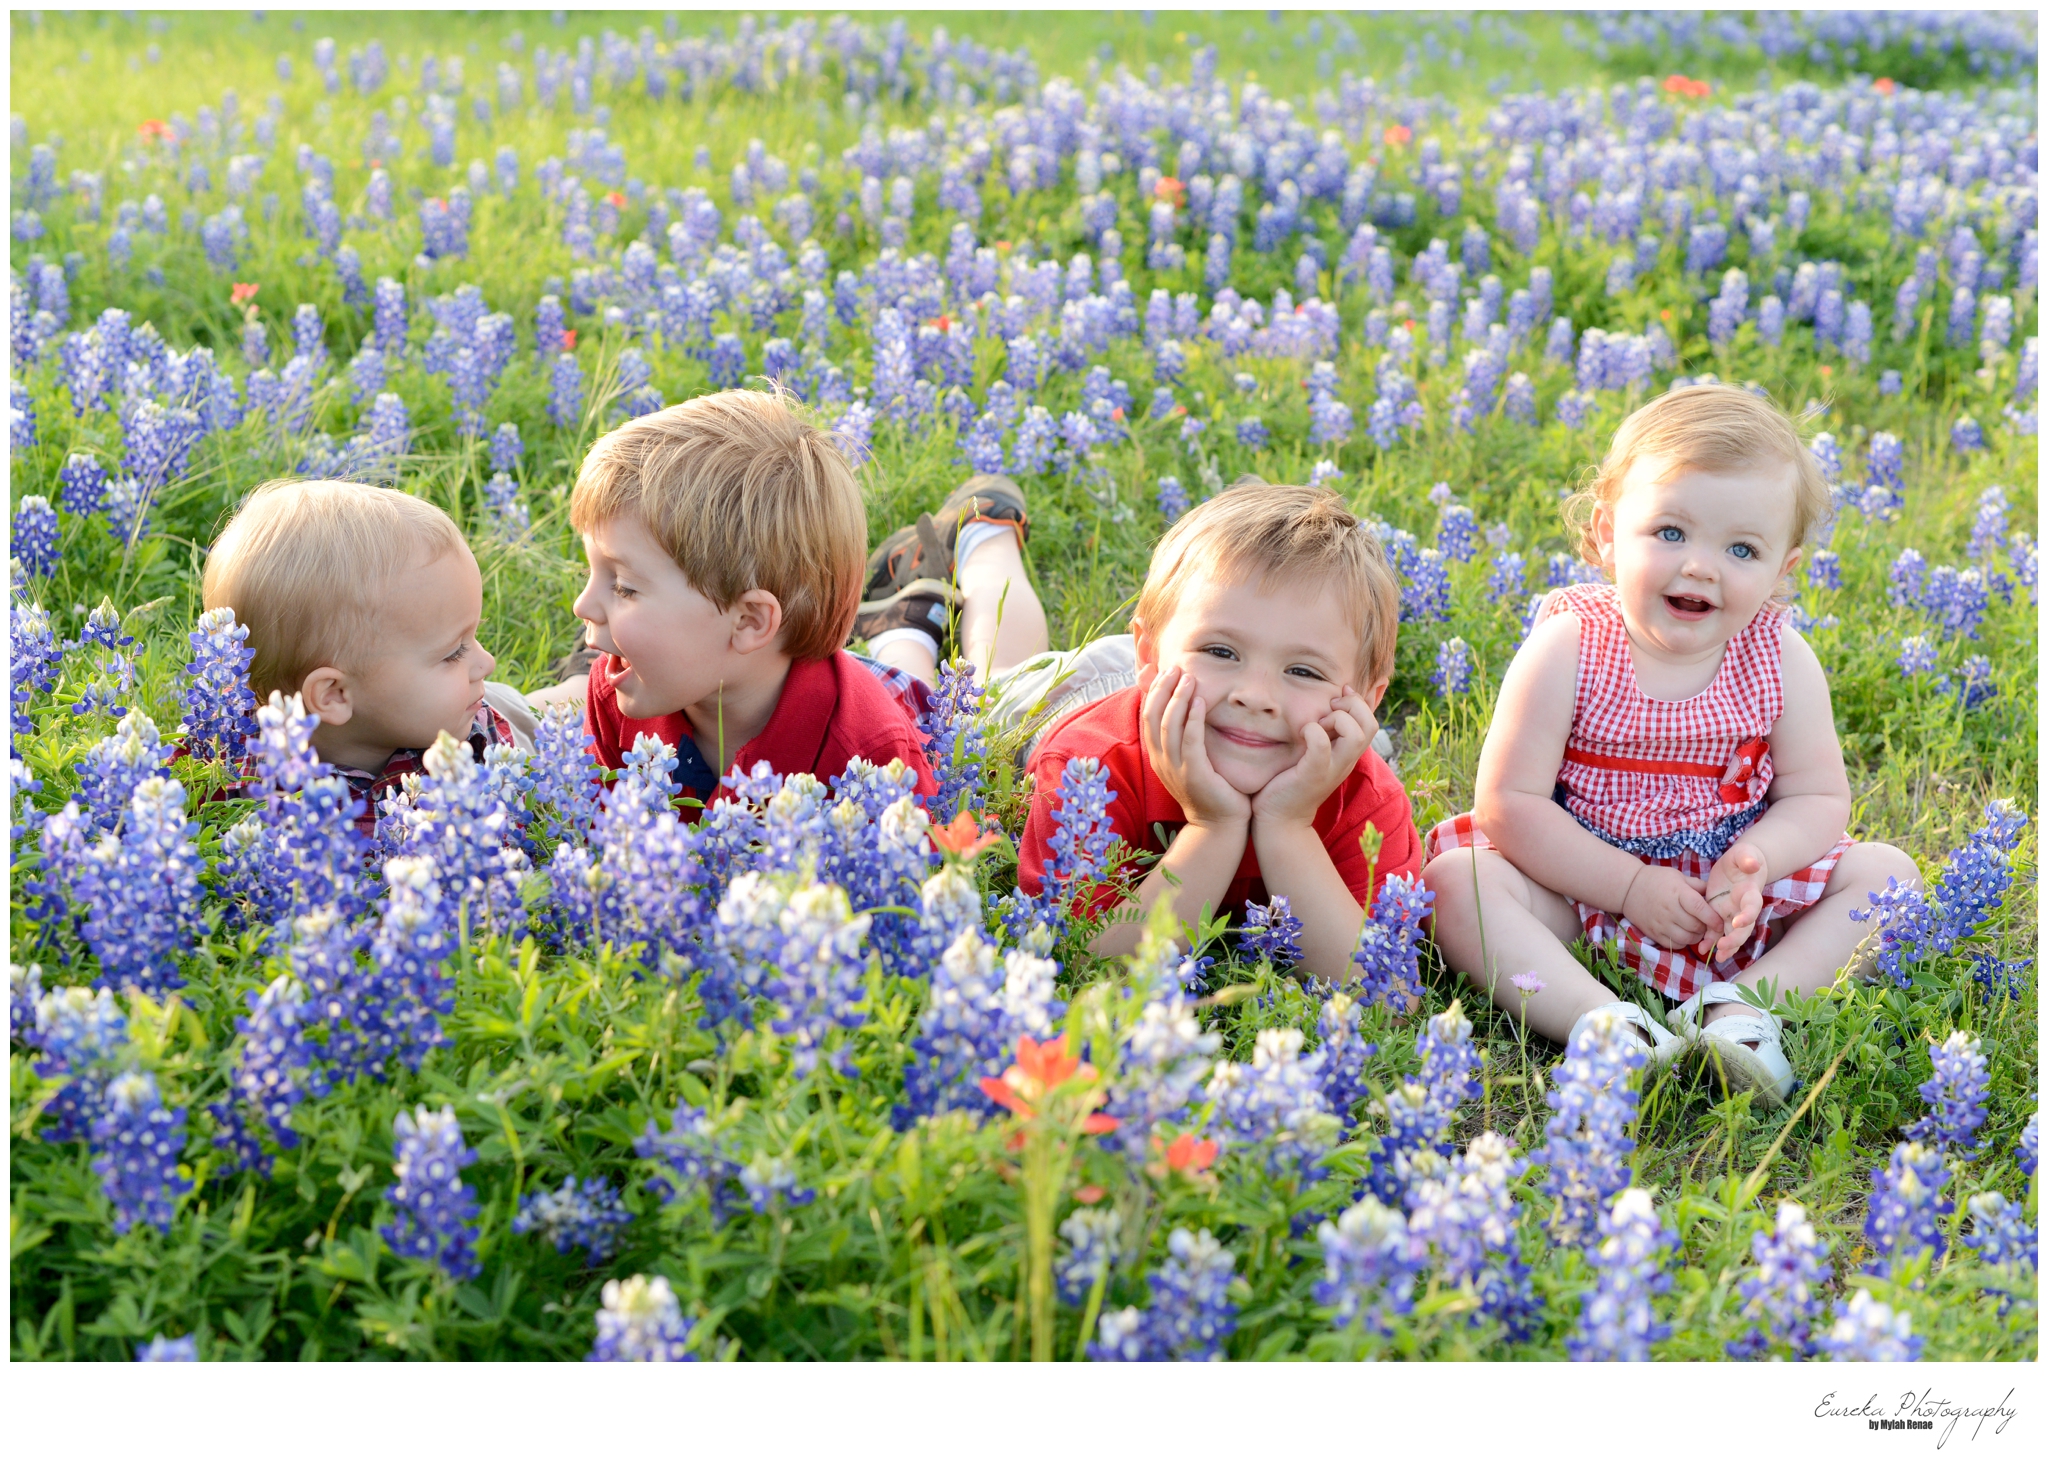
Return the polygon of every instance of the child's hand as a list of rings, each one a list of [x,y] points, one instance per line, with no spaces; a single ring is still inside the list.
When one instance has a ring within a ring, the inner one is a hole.
[[[1635,923],[1655,944],[1672,951],[1696,947],[1709,933],[1717,933],[1723,924],[1720,914],[1706,900],[1699,882],[1676,869],[1645,863],[1632,879],[1623,902],[1623,915]]]
[[[1353,772],[1377,730],[1377,721],[1361,697],[1347,684],[1331,702],[1331,711],[1303,728],[1304,752],[1295,765],[1273,777],[1251,801],[1251,813],[1260,823],[1308,825],[1328,795]]]
[[[1212,828],[1250,821],[1251,802],[1216,771],[1206,751],[1206,704],[1196,691],[1196,680],[1180,668],[1163,667],[1140,677],[1144,692],[1140,731],[1147,755],[1162,784],[1179,803],[1189,823]]]
[[[1711,904],[1721,919],[1723,931],[1712,956],[1717,961],[1731,956],[1752,933],[1761,910],[1767,865],[1763,853],[1750,842],[1737,842],[1716,862],[1707,879],[1707,890]]]

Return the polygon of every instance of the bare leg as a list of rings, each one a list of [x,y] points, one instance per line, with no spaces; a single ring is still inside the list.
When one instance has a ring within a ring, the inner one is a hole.
[[[1753,987],[1768,978],[1779,992],[1813,993],[1831,985],[1862,939],[1871,932],[1877,919],[1853,920],[1848,913],[1870,906],[1870,892],[1883,890],[1889,877],[1898,877],[1902,885],[1921,886],[1921,878],[1913,858],[1896,848],[1882,843],[1857,843],[1845,853],[1831,873],[1819,903],[1785,920],[1783,933],[1757,961],[1739,974],[1736,981]],[[1755,1014],[1755,1009],[1735,1002],[1707,1006],[1701,1021],[1707,1024],[1725,1015]],[[1869,972],[1876,955],[1867,954],[1851,973],[1858,977]]]
[[[1573,958],[1566,944],[1582,932],[1573,903],[1530,880],[1496,851],[1465,848],[1446,852],[1429,861],[1422,874],[1423,883],[1434,895],[1434,937],[1446,961],[1510,1015],[1525,1015],[1528,1027],[1553,1042],[1564,1044],[1574,1023],[1586,1012],[1615,1001],[1618,997]],[[1532,972],[1544,982],[1540,993],[1527,997],[1509,981],[1510,976]]]
[[[1021,550],[1014,535],[999,535],[982,542],[955,570],[963,600],[958,623],[958,640],[981,682],[1049,649],[1047,619],[1024,566]],[[937,663],[918,642],[899,637],[885,644],[876,656],[881,661],[936,685]]]

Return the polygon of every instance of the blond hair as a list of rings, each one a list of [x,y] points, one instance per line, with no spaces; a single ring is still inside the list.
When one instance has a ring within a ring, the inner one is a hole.
[[[227,607],[248,627],[252,657],[248,681],[260,701],[272,691],[297,692],[306,674],[324,665],[344,666],[372,650],[373,631],[390,579],[467,545],[455,523],[435,505],[393,489],[341,481],[272,480],[251,491],[208,553],[202,589],[205,610]]]
[[[1322,488],[1254,482],[1234,485],[1188,512],[1172,526],[1156,548],[1137,605],[1133,630],[1146,629],[1156,636],[1172,616],[1185,586],[1196,577],[1233,579],[1257,574],[1263,591],[1278,585],[1317,587],[1334,582],[1360,646],[1359,667],[1362,684],[1368,687],[1392,675],[1399,617],[1399,583],[1376,534],[1334,492]]]
[[[848,460],[828,432],[804,420],[781,393],[729,389],[634,419],[596,441],[581,466],[570,501],[571,524],[580,533],[627,514],[637,515],[695,589],[726,611],[749,589],[766,589],[782,604],[785,652],[799,661],[828,658],[844,644],[856,614],[865,571],[867,527],[861,490]]]
[[[1617,431],[1607,453],[1584,488],[1571,496],[1564,505],[1565,524],[1575,534],[1579,555],[1590,564],[1601,564],[1593,523],[1596,509],[1617,503],[1630,470],[1643,460],[1665,460],[1672,475],[1697,470],[1717,473],[1775,463],[1789,464],[1794,469],[1792,546],[1802,546],[1831,513],[1831,498],[1824,476],[1792,420],[1768,399],[1731,384],[1698,384],[1668,392],[1633,412]]]

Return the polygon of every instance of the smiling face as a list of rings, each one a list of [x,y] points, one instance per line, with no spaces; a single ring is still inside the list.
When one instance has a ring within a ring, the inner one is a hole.
[[[637,516],[624,515],[595,524],[582,538],[591,572],[572,609],[587,624],[586,641],[606,654],[599,673],[613,687],[621,713],[636,720],[664,716],[713,698],[733,671],[727,667],[739,605],[724,611],[695,588]]]
[[[1302,758],[1305,727],[1331,714],[1331,702],[1348,683],[1374,707],[1386,685],[1362,685],[1361,640],[1333,582],[1326,582],[1307,596],[1299,586],[1262,590],[1256,574],[1239,579],[1191,578],[1162,628],[1139,630],[1138,649],[1141,667],[1179,668],[1192,678],[1207,707],[1205,744],[1210,761],[1224,779],[1243,794],[1254,795]]]
[[[1616,584],[1629,635],[1645,649],[1679,659],[1714,654],[1752,620],[1779,582],[1797,564],[1802,551],[1793,541],[1795,472],[1791,464],[1764,463],[1736,470],[1674,470],[1667,459],[1640,459],[1629,469],[1616,502],[1597,508],[1593,528],[1604,568]]]
[[[442,731],[465,738],[483,704],[484,682],[495,669],[495,659],[476,638],[481,616],[481,581],[476,561],[466,546],[459,546],[391,580],[384,591],[375,633],[376,657],[346,671],[349,710],[346,722],[324,732],[356,749],[416,749],[431,746]]]

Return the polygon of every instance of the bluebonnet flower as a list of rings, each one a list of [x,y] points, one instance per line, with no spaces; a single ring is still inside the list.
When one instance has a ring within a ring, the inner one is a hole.
[[[1217,1105],[1217,1120],[1230,1140],[1244,1146],[1270,1145],[1273,1166],[1296,1165],[1308,1177],[1320,1176],[1320,1159],[1337,1141],[1341,1122],[1330,1113],[1318,1076],[1319,1061],[1302,1057],[1303,1034],[1296,1028],[1261,1030],[1256,1038],[1252,1060],[1246,1066],[1228,1061],[1217,1061],[1205,1092]]]
[[[1194,961],[1182,958],[1172,943],[1147,933],[1129,964],[1133,987],[1149,995],[1134,1027],[1121,1039],[1118,1067],[1102,1110],[1119,1121],[1118,1129],[1104,1139],[1105,1145],[1124,1152],[1134,1162],[1145,1156],[1156,1127],[1185,1118],[1211,1069],[1211,1059],[1223,1041],[1219,1034],[1203,1031],[1186,983]]]
[[[1471,680],[1471,664],[1470,649],[1463,639],[1455,637],[1446,642],[1440,643],[1432,683],[1446,699],[1469,691]]]
[[[141,1362],[198,1362],[195,1333],[169,1339],[159,1332],[150,1342],[136,1348],[136,1361]]]
[[[1049,928],[1063,928],[1074,900],[1085,900],[1115,837],[1106,809],[1118,796],[1109,786],[1109,771],[1096,759],[1085,757],[1070,760],[1064,765],[1043,888],[1036,902],[1020,899],[1012,909],[1011,924],[1026,936],[1038,922]]]
[[[1902,375],[1896,369],[1887,369],[1880,374],[1878,389],[1881,396],[1896,396],[1903,392]]]
[[[1238,950],[1251,962],[1268,962],[1278,971],[1287,971],[1303,961],[1299,941],[1303,930],[1301,921],[1292,915],[1287,897],[1275,896],[1269,905],[1247,904],[1244,924],[1237,943]]]
[[[1174,1228],[1168,1239],[1169,1258],[1148,1277],[1152,1296],[1143,1318],[1147,1358],[1162,1360],[1222,1360],[1224,1342],[1235,1330],[1237,1310],[1226,1293],[1235,1273],[1235,1257],[1204,1228],[1195,1234],[1184,1228]]]
[[[740,1191],[739,1165],[726,1157],[718,1144],[715,1125],[705,1111],[680,1101],[672,1114],[670,1130],[664,1134],[650,1121],[641,1136],[635,1140],[635,1152],[655,1162],[657,1170],[644,1184],[654,1196],[665,1203],[678,1203],[682,1192],[701,1185],[708,1200],[713,1227],[724,1224]]]
[[[395,1219],[380,1231],[394,1252],[404,1257],[430,1260],[458,1282],[475,1276],[480,1267],[472,1251],[480,1232],[471,1222],[479,1212],[474,1188],[462,1181],[460,1169],[478,1160],[475,1151],[467,1146],[452,1106],[435,1111],[422,1104],[411,1115],[401,1111],[393,1121],[396,1143],[394,1168],[398,1181],[382,1195],[396,1210]]]
[[[1809,583],[1816,588],[1839,591],[1841,584],[1840,559],[1837,553],[1824,548],[1814,550],[1809,562],[1808,573]]]
[[[1986,447],[1982,428],[1972,416],[1966,414],[1957,418],[1952,427],[1950,437],[1951,447],[1957,452],[1963,454],[1981,451]]]
[[[220,758],[238,762],[257,727],[253,714],[255,700],[246,676],[254,652],[247,646],[248,628],[237,623],[232,608],[217,608],[203,613],[189,639],[196,656],[183,669],[190,680],[182,696],[185,717],[181,735],[189,752],[199,758]]]
[[[92,1166],[114,1208],[113,1228],[123,1235],[139,1223],[164,1233],[174,1220],[178,1199],[192,1189],[192,1182],[177,1172],[184,1139],[185,1108],[167,1108],[163,1103],[154,1077],[131,1069],[107,1084],[104,1106],[90,1128],[95,1153]]]
[[[10,698],[11,704],[10,751],[15,740],[33,732],[34,724],[27,710],[36,693],[52,690],[61,656],[48,617],[40,605],[15,601],[10,614]]]
[[[1932,672],[1936,666],[1937,658],[1934,646],[1925,636],[1914,635],[1902,639],[1897,663],[1901,671],[1909,677]]]
[[[855,400],[849,404],[845,410],[833,423],[833,433],[852,462],[857,465],[862,464],[872,457],[871,446],[873,429],[877,416],[874,409],[863,401]]]
[[[36,1074],[43,1079],[64,1078],[58,1093],[45,1105],[44,1116],[50,1124],[42,1134],[48,1141],[64,1142],[88,1139],[104,1108],[106,1088],[127,1046],[127,1020],[110,990],[73,986],[49,991],[37,1001],[34,1036],[44,1055],[35,1065]]]
[[[1911,1333],[1911,1317],[1875,1300],[1866,1289],[1860,1289],[1846,1305],[1838,1303],[1833,1321],[1818,1343],[1820,1353],[1835,1361],[1898,1362],[1918,1361],[1924,1341]]]
[[[72,452],[59,472],[64,508],[73,515],[82,518],[99,512],[104,504],[108,482],[107,472],[92,452]]]
[[[1160,476],[1157,487],[1157,502],[1159,510],[1166,523],[1173,524],[1189,507],[1188,495],[1177,476]]]
[[[587,839],[600,805],[602,767],[592,756],[580,715],[573,704],[552,704],[545,710],[534,733],[535,753],[529,765],[531,784],[527,793],[527,809],[539,815],[549,839],[577,844]]]
[[[200,908],[200,859],[194,839],[198,825],[185,819],[185,791],[177,781],[153,775],[135,787],[117,832],[107,832],[90,844],[78,828],[75,802],[46,822],[44,848],[69,847],[62,865],[68,869],[73,903],[81,911],[80,931],[108,981],[156,995],[182,984],[176,961],[197,922]]]
[[[728,332],[715,334],[707,363],[711,383],[716,387],[736,387],[744,376],[746,361],[744,345],[736,334]]]
[[[1237,443],[1255,450],[1266,448],[1270,440],[1270,432],[1259,417],[1254,416],[1240,419],[1235,428]]]
[[[1872,1170],[1872,1188],[1864,1232],[1874,1257],[1866,1272],[1888,1277],[1903,1252],[1906,1258],[1923,1249],[1931,1250],[1937,1263],[1946,1252],[1943,1219],[1954,1211],[1954,1203],[1941,1194],[1951,1177],[1941,1153],[1914,1140],[1895,1145],[1888,1166]]]
[[[697,1361],[688,1341],[697,1321],[682,1314],[666,1278],[637,1275],[625,1281],[608,1281],[601,1292],[602,1305],[596,1315],[596,1339],[588,1360],[597,1362]]]
[[[1664,1226],[1648,1191],[1631,1187],[1622,1192],[1600,1220],[1601,1240],[1592,1252],[1601,1273],[1594,1289],[1582,1295],[1583,1307],[1577,1331],[1567,1343],[1572,1360],[1648,1360],[1650,1346],[1670,1335],[1671,1327],[1655,1320],[1652,1297],[1670,1288],[1671,1280],[1663,1268],[1664,1256],[1679,1242],[1676,1233]]]
[[[1331,393],[1320,393],[1313,398],[1310,405],[1310,422],[1307,439],[1311,445],[1340,444],[1348,441],[1354,426],[1354,418],[1351,408]],[[1241,424],[1240,437],[1243,442]]]
[[[277,941],[288,939],[291,915],[336,905],[350,916],[361,906],[360,855],[364,842],[353,821],[362,807],[345,782],[320,761],[310,741],[319,716],[306,714],[297,693],[287,699],[277,691],[257,712],[258,735],[252,749],[256,774],[250,792],[262,806],[223,836],[220,869],[225,894],[256,924],[278,924]]]
[[[42,968],[40,964],[10,964],[9,1042],[32,1048],[40,1047],[36,1013],[46,993],[41,984]]]
[[[1988,1114],[1984,1103],[1989,1093],[1989,1072],[1977,1040],[1967,1032],[1953,1031],[1945,1041],[1928,1046],[1935,1073],[1918,1088],[1929,1113],[1905,1128],[1905,1136],[1966,1158],[1976,1156],[1981,1147],[1975,1136]]]
[[[1872,482],[1894,491],[1901,491],[1905,488],[1903,473],[1903,443],[1897,436],[1880,430],[1872,435],[1866,454],[1866,468]]]
[[[550,374],[550,384],[547,410],[550,420],[561,428],[574,428],[580,424],[583,412],[584,394],[584,376],[580,365],[572,354],[563,351],[556,356]]]
[[[2020,998],[2023,986],[2023,975],[2033,964],[2033,959],[2002,960],[1989,953],[1972,954],[1972,978],[1983,987],[1985,1000],[1994,1004],[2000,998]]]
[[[718,907],[714,944],[754,981],[758,995],[776,1005],[773,1029],[793,1041],[793,1062],[799,1074],[807,1073],[819,1060],[819,1046],[830,1029],[857,1027],[865,1001],[866,941],[872,917],[853,913],[843,889],[816,884],[799,886],[791,879],[771,879],[752,871],[733,879]]]
[[[1357,1103],[1365,1098],[1369,1090],[1364,1075],[1364,1063],[1377,1052],[1377,1046],[1362,1039],[1358,1027],[1363,1013],[1361,1005],[1349,994],[1339,989],[1323,1002],[1318,1018],[1318,1076],[1330,1111],[1347,1127],[1351,1122]]]
[[[1728,1343],[1727,1354],[1736,1359],[1758,1359],[1779,1344],[1789,1348],[1793,1359],[1805,1359],[1813,1353],[1812,1328],[1821,1303],[1819,1292],[1833,1276],[1829,1244],[1818,1236],[1800,1203],[1787,1199],[1780,1202],[1772,1231],[1752,1233],[1751,1253],[1757,1268],[1738,1283],[1743,1318],[1752,1322],[1749,1333],[1739,1341]]]
[[[47,576],[55,569],[58,558],[58,518],[46,497],[27,494],[18,504],[12,528],[11,553],[31,576]]]
[[[1433,896],[1416,880],[1390,875],[1379,887],[1353,957],[1360,970],[1358,981],[1361,1002],[1398,1006],[1420,993],[1419,957],[1424,939],[1422,925],[1433,903]]]
[[[2037,1109],[2023,1129],[2015,1148],[2015,1159],[2022,1172],[2029,1177],[2035,1176],[2038,1163],[2038,1130],[2039,1114]]]
[[[1625,1021],[1608,1012],[1594,1015],[1571,1042],[1565,1061],[1552,1070],[1559,1086],[1545,1097],[1552,1114],[1546,1124],[1546,1144],[1532,1152],[1530,1160],[1547,1167],[1542,1189],[1557,1202],[1548,1226],[1560,1245],[1590,1245],[1614,1195],[1629,1185],[1633,1174],[1629,1158],[1636,1144],[1628,1132],[1635,1120],[1638,1095],[1632,1074],[1647,1058],[1624,1038]]]
[[[1325,1221],[1317,1229],[1324,1260],[1324,1276],[1315,1287],[1316,1303],[1332,1311],[1332,1326],[1339,1331],[1354,1328],[1373,1335],[1388,1335],[1392,1319],[1410,1314],[1416,1277],[1426,1257],[1426,1249],[1409,1238],[1404,1214],[1368,1196],[1346,1209],[1335,1223]]]
[[[1459,1107],[1479,1092],[1471,1077],[1479,1062],[1470,1040],[1472,1025],[1464,1015],[1460,1001],[1454,1000],[1449,1008],[1429,1019],[1417,1044],[1420,1072],[1404,1076],[1402,1082],[1371,1103],[1369,1113],[1386,1121],[1387,1132],[1374,1139],[1367,1153],[1372,1163],[1366,1186],[1384,1203],[1400,1202],[1417,1166],[1429,1166],[1423,1155],[1448,1156],[1450,1132]]]
[[[523,442],[517,425],[510,422],[500,423],[494,431],[488,443],[489,462],[494,473],[509,473],[517,469],[524,450]]]
[[[938,788],[928,805],[943,820],[964,809],[978,812],[983,806],[982,780],[987,758],[987,741],[979,721],[983,694],[972,665],[963,659],[953,659],[941,669],[929,708],[918,720],[919,731],[926,746]]]
[[[578,1249],[585,1250],[587,1266],[596,1267],[616,1251],[619,1232],[632,1221],[632,1212],[621,1203],[618,1185],[597,1175],[579,1182],[573,1175],[552,1192],[538,1190],[525,1196],[511,1227],[515,1235],[537,1232],[562,1255]]]
[[[1974,1228],[1963,1236],[1963,1243],[1977,1254],[1982,1263],[1993,1267],[2014,1266],[2030,1271],[2038,1269],[2038,1229],[2026,1222],[2021,1200],[2009,1201],[1997,1191],[1975,1193],[1967,1203]]]
[[[530,513],[519,497],[518,486],[509,474],[500,472],[490,477],[483,486],[486,514],[493,536],[502,541],[515,544],[530,531]]]
[[[1501,552],[1494,561],[1487,584],[1487,594],[1491,600],[1502,603],[1517,601],[1522,597],[1526,585],[1527,563],[1524,554],[1510,550]]]
[[[1446,561],[1462,563],[1471,560],[1476,553],[1481,539],[1477,519],[1469,507],[1447,503],[1442,512],[1437,537],[1437,548]]]
[[[409,857],[430,857],[446,898],[470,932],[521,932],[525,916],[518,891],[529,861],[517,842],[518,801],[496,776],[502,766],[494,763],[478,764],[466,744],[444,730],[423,756],[426,772],[415,788],[386,802],[383,822],[392,850]]]
[[[1473,1318],[1500,1322],[1510,1340],[1526,1338],[1542,1308],[1516,1245],[1515,1227],[1519,1208],[1510,1186],[1527,1166],[1505,1138],[1490,1130],[1473,1139],[1464,1152],[1444,1165],[1436,1152],[1419,1154],[1407,1193],[1409,1238],[1419,1257],[1425,1257],[1443,1278],[1481,1297]]]
[[[1406,567],[1407,584],[1402,589],[1401,619],[1430,622],[1448,620],[1452,596],[1449,573],[1441,554],[1433,548],[1422,548],[1414,553]]]
[[[1986,806],[1984,822],[1962,844],[1951,852],[1930,896],[1940,919],[1929,936],[1937,951],[1945,953],[1976,933],[2002,901],[2012,882],[2011,851],[2017,846],[2028,818],[2005,802],[1995,801]]]
[[[758,1152],[753,1161],[737,1170],[736,1181],[745,1192],[752,1211],[761,1214],[802,1206],[815,1199],[815,1190],[799,1187],[794,1169],[787,1158],[770,1158]]]
[[[1994,550],[2004,548],[2007,539],[2006,525],[2009,508],[2004,487],[1995,485],[1984,490],[1979,497],[1967,553],[1972,560],[1981,562],[1989,559]]]
[[[324,1093],[328,1084],[314,1047],[303,1034],[307,1023],[323,1017],[310,1003],[304,984],[289,972],[248,995],[249,1014],[236,1019],[236,1031],[244,1038],[231,1080],[235,1101],[266,1123],[280,1148],[295,1149],[300,1139],[290,1123],[293,1110],[307,1095]],[[232,1131],[234,1124],[227,1103],[218,1103],[213,1114]],[[252,1163],[258,1171],[268,1171],[267,1160]],[[338,1018],[329,1018],[330,1026],[338,1024]]]
[[[1062,1223],[1059,1231],[1070,1247],[1056,1266],[1056,1283],[1061,1299],[1071,1305],[1081,1305],[1099,1282],[1116,1266],[1124,1224],[1123,1216],[1114,1209],[1081,1208],[1074,1211]]]

